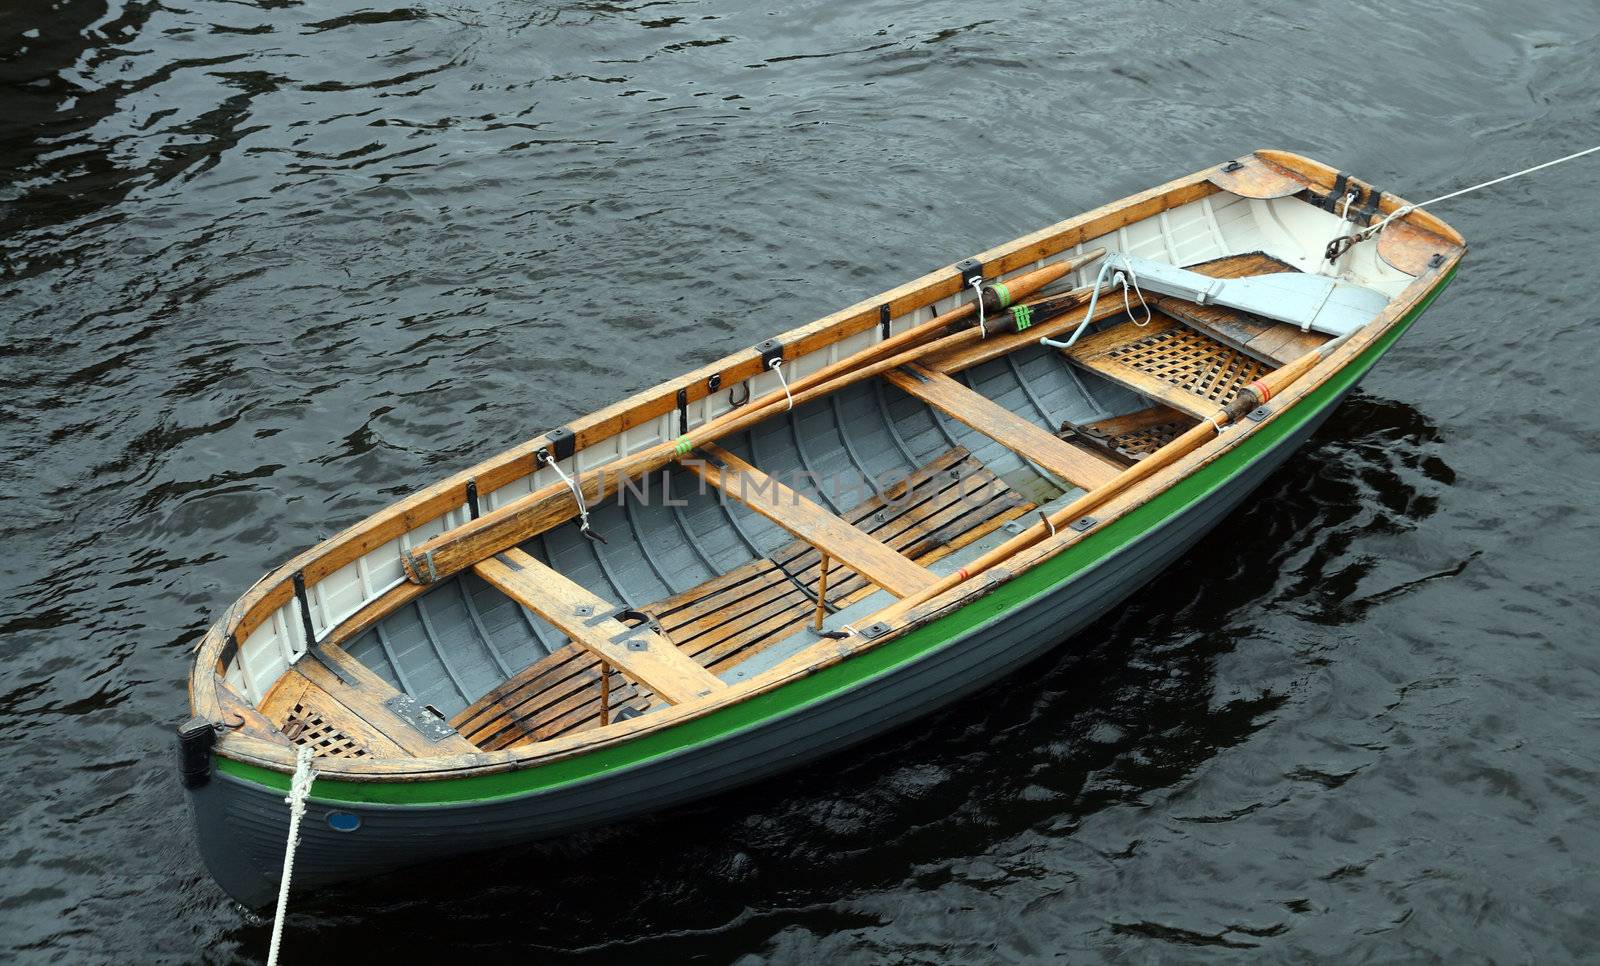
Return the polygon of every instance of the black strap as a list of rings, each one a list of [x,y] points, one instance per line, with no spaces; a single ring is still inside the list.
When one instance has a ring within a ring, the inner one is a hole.
[[[1347,173],[1340,171],[1336,176],[1332,189],[1326,198],[1324,204],[1324,209],[1329,212],[1337,212],[1339,202],[1346,193],[1349,177]]]

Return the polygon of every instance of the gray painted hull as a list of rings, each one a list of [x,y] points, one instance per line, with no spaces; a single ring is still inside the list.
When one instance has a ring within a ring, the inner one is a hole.
[[[431,860],[544,838],[693,800],[790,769],[895,728],[995,682],[1075,634],[1129,596],[1196,543],[1292,454],[1337,406],[1329,405],[1203,502],[1169,518],[1127,546],[1027,604],[900,668],[810,707],[770,719],[737,734],[585,781],[524,795],[460,805],[336,807],[360,815],[363,827],[352,833],[334,832],[327,824],[328,807],[313,800],[305,818],[293,876],[296,889],[365,876]],[[191,793],[200,847],[213,876],[231,896],[248,906],[262,907],[275,899],[288,823],[283,794],[224,774],[214,774],[209,783]]]

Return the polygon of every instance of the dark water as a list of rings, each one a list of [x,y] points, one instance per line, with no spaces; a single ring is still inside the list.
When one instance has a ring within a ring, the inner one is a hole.
[[[1600,10],[1586,0],[1485,3],[1044,2],[548,3],[4,2],[0,18],[0,324],[4,324],[0,760],[0,957],[27,960],[252,960],[265,955],[267,925],[229,903],[202,872],[169,756],[191,642],[267,568],[397,496],[548,426],[1023,231],[1262,145],[1302,150],[1416,199],[1600,142]],[[1600,848],[1600,627],[1595,226],[1600,160],[1591,159],[1442,208],[1476,247],[1460,279],[1301,457],[1220,531],[1124,609],[1007,684],[913,728],[792,776],[646,822],[297,899],[287,931],[287,958],[890,961],[1291,959],[1561,961],[1595,956]]]

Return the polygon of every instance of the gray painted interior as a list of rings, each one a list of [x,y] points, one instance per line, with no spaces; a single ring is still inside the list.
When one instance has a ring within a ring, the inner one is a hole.
[[[877,379],[800,407],[723,441],[723,446],[837,513],[863,501],[870,491],[806,483],[807,472],[825,481],[837,475],[888,483],[903,477],[959,444],[1024,496],[1041,504],[1073,492],[1004,447]],[[678,468],[668,476],[671,495],[687,506],[666,506],[658,477],[643,489],[645,500],[627,491],[591,511],[592,525],[607,543],[590,541],[571,522],[523,544],[523,550],[610,601],[638,608],[688,590],[785,545],[795,539],[773,523],[712,490],[703,492],[696,478]],[[452,716],[510,676],[567,643],[567,637],[469,572],[446,581],[347,644],[348,651],[396,688]],[[1052,432],[1065,420],[1086,422],[1134,411],[1150,403],[1131,391],[1094,374],[1073,368],[1056,353],[1035,345],[963,372],[957,378],[978,392]]]

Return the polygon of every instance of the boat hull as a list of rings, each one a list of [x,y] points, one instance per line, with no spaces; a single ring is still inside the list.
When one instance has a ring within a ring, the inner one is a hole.
[[[1290,426],[1257,452],[1240,454],[1217,485],[1105,555],[1020,604],[973,623],[908,660],[826,696],[667,753],[524,793],[468,800],[411,804],[327,801],[314,795],[305,819],[293,874],[296,889],[362,877],[409,865],[541,839],[694,800],[786,771],[899,727],[997,681],[1083,630],[1162,571],[1232,512],[1318,428],[1393,339],[1386,337],[1369,358],[1353,361],[1343,380],[1278,417]],[[246,906],[261,907],[275,898],[288,822],[283,790],[241,774],[237,767],[215,770],[209,782],[191,792],[200,848],[211,873],[228,893]],[[361,827],[351,832],[334,831],[327,819],[335,812],[357,815]],[[981,599],[963,610],[984,607]]]

